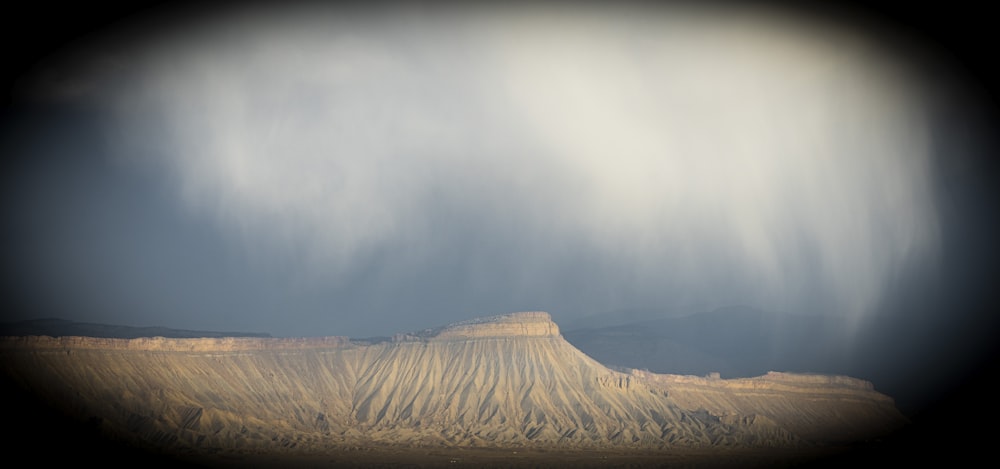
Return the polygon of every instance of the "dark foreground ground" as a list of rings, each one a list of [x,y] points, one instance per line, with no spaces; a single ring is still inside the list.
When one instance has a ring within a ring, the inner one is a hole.
[[[891,467],[906,463],[915,463],[948,454],[960,465],[983,448],[946,449],[927,440],[915,441],[912,433],[891,436],[885,440],[844,447],[812,449],[678,449],[666,451],[643,451],[611,450],[578,451],[472,448],[362,448],[325,454],[265,455],[236,455],[196,456],[156,455],[144,452],[116,453],[120,456],[128,455],[137,459],[111,458],[118,463],[139,464],[143,467],[190,467],[257,468],[325,467],[384,468],[406,467],[411,468],[545,468],[549,467],[588,468],[811,468]]]
[[[848,467],[874,464],[888,467],[933,456],[937,451],[925,441],[923,445],[909,435],[893,435],[886,440],[843,447],[827,447],[816,449],[737,449],[725,448],[693,449],[681,448],[659,451],[603,450],[576,451],[529,449],[460,448],[433,447],[419,448],[368,447],[317,453],[290,452],[285,454],[179,454],[140,449],[121,442],[109,441],[88,430],[85,424],[74,424],[39,434],[30,430],[5,440],[4,452],[9,455],[29,455],[35,460],[81,464],[95,463],[103,466],[162,467],[285,468],[308,467],[389,467],[464,468],[550,467],[591,468],[608,467],[631,468],[663,467],[698,468]],[[61,425],[58,420],[48,420],[49,424]]]
[[[794,467],[821,460],[832,455],[828,449],[822,452],[743,450],[683,450],[651,452],[601,451],[518,450],[477,448],[458,449],[450,448],[395,449],[389,448],[369,448],[324,455],[299,455],[293,458],[283,458],[279,456],[223,457],[197,460],[197,464],[206,463],[212,466],[233,467],[425,467],[473,468],[545,467],[593,468],[610,467],[633,468],[656,467],[734,467]]]
[[[578,451],[527,449],[457,448],[434,447],[422,448],[371,447],[332,451],[323,454],[294,452],[283,454],[180,454],[137,448],[123,442],[111,441],[98,434],[95,426],[67,419],[47,409],[22,406],[7,422],[2,449],[10,457],[28,457],[35,461],[50,463],[69,463],[75,466],[97,464],[103,467],[211,467],[238,468],[357,467],[467,468],[548,467],[593,468],[611,467],[628,468],[664,467],[699,468],[845,467],[862,462],[899,462],[898,446],[884,442],[840,448],[804,449],[674,449],[667,451],[596,450]]]
[[[985,407],[981,387],[973,387],[978,391],[958,394],[916,418],[911,425],[881,440],[848,446],[816,449],[674,449],[667,451],[578,451],[470,448],[361,448],[318,454],[289,453],[285,454],[174,454],[140,449],[122,442],[110,441],[96,431],[96,426],[67,418],[33,396],[23,393],[5,379],[0,379],[3,409],[0,449],[10,460],[28,460],[38,463],[69,463],[76,467],[96,464],[100,467],[284,467],[465,467],[488,468],[511,467],[566,467],[573,468],[618,467],[639,468],[652,467],[729,468],[814,467],[847,468],[861,466],[894,467],[904,463],[944,459],[951,465],[964,466],[987,454],[997,441],[993,429],[997,412],[990,406]]]

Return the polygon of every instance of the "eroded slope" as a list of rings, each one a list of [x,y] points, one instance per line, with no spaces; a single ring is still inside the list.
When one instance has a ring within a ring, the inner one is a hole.
[[[8,338],[1,341],[3,372],[38,396],[97,426],[109,435],[151,447],[203,451],[277,451],[318,450],[368,444],[586,448],[612,447],[782,446],[854,438],[856,428],[891,428],[902,420],[889,399],[854,381],[816,382],[774,375],[754,381],[701,379],[609,370],[565,342],[547,314],[534,312],[497,316],[394,337],[391,341],[369,344],[338,338],[300,339],[172,339]]]

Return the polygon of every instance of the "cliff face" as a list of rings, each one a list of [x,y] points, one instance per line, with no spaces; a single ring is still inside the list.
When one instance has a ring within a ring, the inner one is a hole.
[[[550,315],[545,312],[520,312],[505,315],[501,315],[475,319],[452,324],[445,327],[436,333],[433,337],[439,340],[462,338],[509,337],[559,337],[559,328],[551,319]]]
[[[1,372],[31,392],[85,421],[99,422],[101,432],[142,445],[211,452],[299,451],[369,444],[573,448],[633,448],[785,446],[849,440],[892,428],[903,421],[889,399],[874,391],[866,382],[849,378],[776,374],[742,381],[611,371],[565,342],[547,313],[531,312],[490,317],[399,336],[390,341],[368,344],[337,337],[308,339],[179,339],[5,338],[0,341]]]

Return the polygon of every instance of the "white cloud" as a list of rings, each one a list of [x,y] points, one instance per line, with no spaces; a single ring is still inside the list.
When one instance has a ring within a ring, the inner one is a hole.
[[[523,260],[519,290],[553,273],[577,251],[557,248],[577,245],[620,267],[621,281],[647,300],[684,291],[720,302],[735,301],[779,309],[801,309],[821,292],[835,301],[830,307],[856,318],[878,301],[883,282],[906,258],[933,248],[936,230],[928,177],[929,157],[920,100],[892,57],[859,35],[823,25],[800,25],[775,17],[700,16],[689,12],[650,15],[547,12],[520,12],[342,18],[322,15],[286,16],[282,22],[252,15],[221,28],[194,30],[183,42],[168,42],[148,54],[137,85],[121,91],[121,127],[140,142],[151,142],[179,182],[180,194],[192,209],[217,221],[258,255],[295,255],[316,274],[347,275],[384,246],[412,246],[401,268],[430,263],[448,249],[443,232],[471,229],[506,255]],[[502,222],[533,234],[533,240],[510,241],[511,231],[491,229]],[[498,259],[486,255],[466,259],[472,271]],[[440,225],[445,205],[461,223]]]

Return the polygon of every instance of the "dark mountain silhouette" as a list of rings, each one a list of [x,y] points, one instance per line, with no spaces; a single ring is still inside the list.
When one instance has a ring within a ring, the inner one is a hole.
[[[607,365],[644,369],[659,373],[703,375],[715,372],[724,377],[748,377],[760,375],[772,370],[821,373],[849,373],[849,358],[840,345],[844,342],[846,331],[844,323],[839,318],[817,315],[800,315],[766,312],[744,306],[734,306],[683,317],[670,317],[602,327],[588,327],[563,331],[567,340],[582,351]]]

